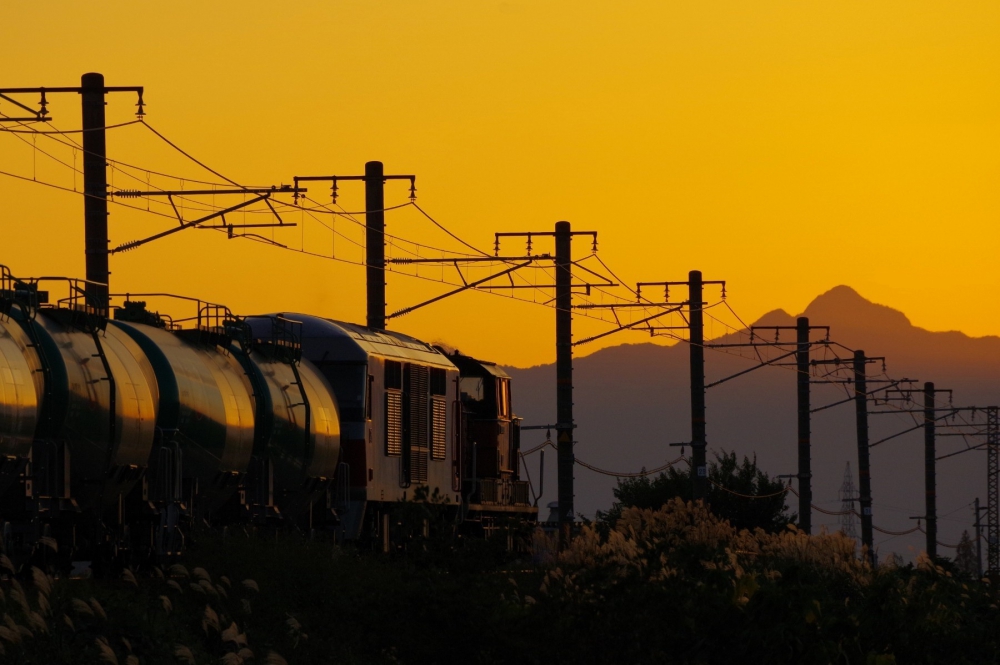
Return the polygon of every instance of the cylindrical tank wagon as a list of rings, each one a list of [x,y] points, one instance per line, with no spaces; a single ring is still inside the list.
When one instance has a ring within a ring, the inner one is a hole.
[[[345,539],[368,539],[390,546],[389,518],[398,502],[429,495],[453,508],[459,520],[481,521],[493,513],[535,519],[526,483],[518,479],[516,421],[509,409],[509,380],[492,365],[443,351],[406,335],[300,314],[237,317],[224,307],[181,297],[198,311],[196,316],[178,321],[151,311],[138,298],[160,298],[167,294],[128,296],[112,313],[95,305],[92,285],[74,279],[15,279],[0,265],[0,516],[4,549],[26,551],[42,535],[54,535],[70,557],[82,558],[134,551],[164,555],[182,550],[185,525],[193,521],[213,523],[296,524],[304,530],[323,529]],[[469,376],[486,377],[500,393],[478,405],[469,402]],[[48,289],[68,294],[50,303]],[[473,465],[477,450],[484,458]]]
[[[3,289],[0,315],[4,352],[0,364],[5,386],[0,412],[19,415],[5,418],[9,424],[0,433],[0,453],[25,484],[12,500],[9,473],[0,484],[5,514],[37,511],[53,521],[83,511],[101,512],[115,507],[143,474],[152,446],[157,404],[157,386],[146,358],[128,337],[107,328],[107,319],[86,304],[86,283],[76,280],[46,278],[13,284]],[[47,293],[39,288],[49,282],[61,283],[69,294],[54,307],[44,307]],[[27,430],[31,423],[35,425],[28,444]]]

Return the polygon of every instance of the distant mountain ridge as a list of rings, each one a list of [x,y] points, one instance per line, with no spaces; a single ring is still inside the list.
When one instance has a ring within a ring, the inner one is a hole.
[[[604,469],[627,472],[656,467],[678,455],[678,448],[666,444],[690,440],[688,347],[684,344],[666,347],[645,343],[606,348],[574,361],[577,458]],[[935,382],[937,388],[953,388],[955,405],[1000,405],[1000,336],[974,338],[960,332],[933,332],[914,326],[902,312],[867,300],[849,286],[837,286],[814,299],[802,314],[814,325],[831,326],[831,340],[851,349],[862,349],[870,356],[885,356],[889,376]],[[794,368],[768,367],[714,387],[707,394],[708,441],[710,449],[726,449],[753,456],[770,475],[792,473],[797,469],[795,377]],[[872,477],[875,524],[901,531],[914,526],[909,517],[924,513],[922,431],[916,431],[872,449]],[[838,495],[847,461],[857,484],[855,419],[852,406],[846,405],[815,413],[812,420],[813,503],[827,509],[840,510]],[[966,506],[977,496],[985,503],[985,452],[970,452],[938,462],[939,539],[955,544],[964,528],[971,530],[972,510]],[[527,424],[553,422],[555,410],[555,365],[543,365],[524,369],[506,368],[514,380],[514,408]],[[576,499],[577,512],[587,517],[611,505],[614,479],[577,466]],[[720,351],[706,353],[706,374],[708,383],[752,366],[754,362]],[[871,441],[915,425],[911,415],[871,416]],[[813,407],[844,399],[846,385],[813,385]],[[555,453],[547,450],[544,503],[556,499]],[[922,533],[916,537],[876,538],[887,549],[905,552],[910,547],[921,548]],[[779,309],[764,314],[754,325],[794,325],[796,318]],[[965,446],[961,437],[938,437],[939,455]],[[838,518],[813,512],[813,524],[839,528]],[[544,439],[544,432],[524,432],[525,449]],[[537,489],[538,454],[526,462]],[[872,365],[871,375],[881,374],[881,365]],[[795,498],[790,495],[789,508],[796,511]],[[715,341],[735,341],[735,334]]]

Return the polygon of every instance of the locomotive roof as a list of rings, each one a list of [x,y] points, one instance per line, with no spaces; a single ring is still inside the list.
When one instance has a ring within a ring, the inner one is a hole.
[[[312,361],[366,362],[369,355],[373,355],[451,369],[455,367],[446,356],[430,345],[413,337],[394,331],[377,331],[360,325],[298,313],[284,312],[279,315],[302,323],[302,345],[304,355]],[[257,319],[249,319],[256,335],[263,331],[264,321]]]
[[[447,354],[447,358],[460,369],[463,375],[486,375],[501,378],[511,378],[500,366],[495,363],[488,361],[482,360],[454,351],[453,353]]]

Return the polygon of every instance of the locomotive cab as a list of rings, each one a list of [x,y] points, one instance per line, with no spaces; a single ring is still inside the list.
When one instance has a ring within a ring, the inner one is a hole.
[[[518,507],[525,509],[530,507],[528,482],[519,479],[520,420],[512,412],[510,376],[495,363],[479,360],[455,351],[447,356],[460,370],[460,394],[463,410],[464,429],[462,447],[463,477],[467,479],[464,489],[472,510]]]

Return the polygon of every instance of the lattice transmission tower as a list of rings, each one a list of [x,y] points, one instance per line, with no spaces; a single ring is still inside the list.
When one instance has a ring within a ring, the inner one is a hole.
[[[857,491],[853,479],[849,461],[846,466],[842,485],[839,492],[839,497],[841,501],[841,509],[843,513],[840,518],[841,532],[851,538],[857,539],[856,520],[856,516],[854,510],[854,504],[858,498]]]

